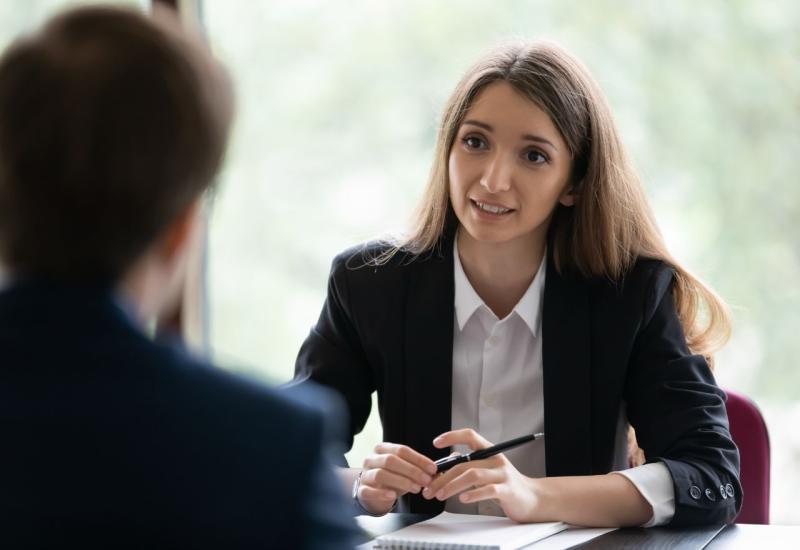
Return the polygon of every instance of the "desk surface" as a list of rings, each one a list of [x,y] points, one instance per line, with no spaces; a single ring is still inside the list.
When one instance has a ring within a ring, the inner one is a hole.
[[[640,528],[630,528],[614,530],[577,546],[564,546],[568,548],[587,550],[623,549],[629,548],[688,549],[699,549],[706,548],[714,550],[729,549],[795,549],[800,547],[800,526],[787,526],[735,524],[726,526],[722,525],[680,529],[663,527],[646,529]],[[420,514],[405,514],[396,513],[377,518],[362,516],[357,517],[358,524],[365,532],[362,542],[366,543],[378,536],[424,520],[431,516]],[[546,539],[549,543],[548,548],[554,547],[560,535],[558,534]],[[368,543],[360,548],[369,548]]]

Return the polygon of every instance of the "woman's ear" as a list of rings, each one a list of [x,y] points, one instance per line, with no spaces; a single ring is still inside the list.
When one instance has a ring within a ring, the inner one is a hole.
[[[575,190],[577,186],[575,185],[569,185],[562,194],[559,200],[560,204],[566,207],[573,207],[577,199],[577,194]]]

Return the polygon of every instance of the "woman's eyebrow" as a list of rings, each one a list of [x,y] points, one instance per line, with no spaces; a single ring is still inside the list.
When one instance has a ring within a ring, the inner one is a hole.
[[[479,127],[488,131],[489,132],[493,132],[493,129],[491,125],[475,120],[469,119],[471,120],[466,120],[461,124],[466,125],[471,125]]]
[[[541,136],[530,134],[523,134],[522,139],[539,143],[545,144],[551,147],[556,151],[558,151],[558,149],[552,142]],[[469,125],[481,128],[489,132],[493,132],[494,130],[492,126],[486,123],[471,119],[463,121],[462,125]]]
[[[551,142],[545,138],[537,135],[529,134],[522,135],[522,139],[544,144],[548,145],[558,152],[558,148]]]

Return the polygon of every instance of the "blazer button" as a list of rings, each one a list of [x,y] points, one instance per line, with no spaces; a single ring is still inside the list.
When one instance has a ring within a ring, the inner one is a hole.
[[[720,494],[723,499],[727,499],[728,497],[726,490],[724,485],[720,485],[719,490],[720,490]]]
[[[725,485],[725,491],[729,497],[734,497],[734,489],[731,483],[729,483]]]
[[[700,488],[694,485],[690,487],[689,493],[692,499],[697,500],[701,499],[701,492]]]
[[[710,488],[706,488],[705,491],[705,495],[707,499],[711,501],[715,501],[716,497],[714,493]]]

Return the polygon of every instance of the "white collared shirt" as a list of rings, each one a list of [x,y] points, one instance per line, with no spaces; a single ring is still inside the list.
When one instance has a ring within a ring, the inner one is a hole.
[[[472,428],[493,443],[544,430],[544,410],[541,317],[546,271],[546,253],[530,286],[511,312],[503,319],[498,319],[476,292],[464,273],[457,246],[454,242],[455,302],[452,389],[451,429]],[[614,461],[615,467],[634,484],[655,511],[647,526],[667,524],[674,515],[674,491],[671,477],[664,463],[653,463],[626,470],[627,464],[627,419],[621,410],[617,431]],[[531,477],[545,477],[545,439],[508,451],[505,455],[522,474]],[[455,497],[447,500],[445,510],[452,512],[502,516],[502,511],[494,501],[464,504]]]

